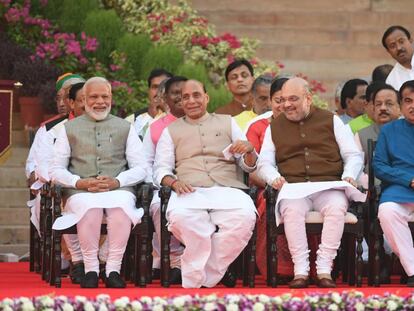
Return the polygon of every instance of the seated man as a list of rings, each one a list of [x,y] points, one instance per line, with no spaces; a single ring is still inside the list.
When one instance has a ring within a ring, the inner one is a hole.
[[[353,185],[362,167],[362,155],[355,143],[351,132],[336,115],[312,105],[312,97],[307,82],[300,78],[292,78],[283,84],[281,101],[283,113],[273,120],[266,131],[258,165],[259,173],[266,182],[274,188],[280,190],[285,183],[303,183],[300,190],[295,199],[282,199],[277,207],[283,220],[286,237],[294,265],[294,280],[288,284],[293,288],[302,288],[308,286],[309,262],[309,250],[306,236],[305,221],[306,213],[312,209],[320,211],[324,219],[321,241],[317,254],[316,266],[317,274],[317,284],[321,287],[336,287],[330,276],[333,260],[336,256],[344,228],[345,216],[348,206],[348,198],[343,190],[324,188],[327,183],[315,183],[313,187],[311,182],[336,181],[345,180]],[[307,195],[301,195],[306,191]],[[281,196],[280,192],[278,202]]]
[[[108,253],[106,265],[106,286],[116,288],[125,287],[125,283],[121,278],[119,273],[123,256],[131,229],[131,224],[136,225],[140,220],[144,211],[135,208],[135,196],[132,186],[143,180],[146,174],[145,163],[143,159],[142,145],[134,128],[126,121],[109,114],[112,100],[111,87],[106,79],[98,77],[93,77],[84,84],[85,100],[85,114],[66,123],[63,129],[59,133],[55,146],[55,159],[52,171],[52,180],[64,186],[64,197],[66,201],[64,215],[56,220],[52,229],[62,230],[76,224],[86,274],[81,283],[81,287],[92,288],[98,287],[99,260],[98,255],[100,232],[104,210],[106,215],[107,225]]]
[[[389,243],[394,253],[398,256],[403,267],[408,276],[407,286],[414,287],[414,254],[413,241],[410,229],[408,225],[408,221],[412,216],[414,209],[414,154],[412,151],[412,145],[414,141],[414,79],[404,83],[401,87],[399,92],[401,99],[401,111],[405,119],[399,119],[382,126],[376,146],[373,162],[373,167],[376,177],[382,181],[381,186],[382,186],[378,216],[386,239]]]
[[[272,81],[272,77],[269,75],[263,75],[256,78],[252,86],[253,105],[252,110],[246,110],[235,116],[234,118],[236,122],[243,131],[245,131],[250,121],[259,115],[271,110],[271,105],[269,93],[270,93],[270,88]]]
[[[169,186],[174,191],[171,196],[167,212],[168,228],[186,247],[181,257],[182,285],[186,288],[212,287],[219,283],[225,274],[228,267],[237,257],[248,243],[256,220],[255,207],[250,197],[239,188],[247,188],[245,184],[238,180],[236,170],[236,162],[246,171],[250,172],[255,169],[257,156],[254,150],[232,118],[227,115],[208,114],[207,109],[209,98],[203,86],[199,81],[191,80],[184,82],[182,89],[182,103],[185,116],[170,124],[163,132],[157,146],[154,169],[154,182],[160,186]]]
[[[173,122],[184,115],[181,98],[181,89],[184,82],[188,79],[181,76],[174,76],[166,80],[164,100],[168,107],[169,113],[165,116],[153,122],[146,133],[143,143],[144,147],[144,153],[148,171],[146,181],[152,183],[152,170],[154,162],[156,147],[159,139],[164,129]],[[155,232],[152,243],[153,247],[153,278],[159,278],[160,274],[160,257],[161,251],[160,247],[161,233],[161,222],[160,199],[157,191],[153,196],[150,209],[150,214],[153,221]],[[172,237],[170,245],[170,264],[171,268],[170,275],[170,283],[175,284],[181,283],[180,258],[184,249],[176,238]]]

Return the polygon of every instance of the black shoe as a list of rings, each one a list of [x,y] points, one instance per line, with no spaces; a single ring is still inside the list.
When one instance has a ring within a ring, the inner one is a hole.
[[[235,287],[236,283],[237,280],[235,275],[231,272],[227,271],[226,272],[223,277],[221,281],[219,282],[221,283],[225,286],[230,288]]]
[[[160,279],[160,274],[161,276],[160,269],[158,268],[153,268],[152,271],[152,280],[156,280]]]
[[[81,288],[98,288],[98,275],[95,271],[91,271],[87,273],[86,273],[84,277],[82,279],[80,284]]]
[[[407,278],[407,284],[406,282],[407,287],[414,287],[414,275],[410,276]]]
[[[182,284],[181,269],[177,268],[171,268],[169,274],[169,280],[170,284]]]
[[[119,273],[115,271],[112,271],[106,279],[105,283],[107,288],[124,288],[126,287],[126,283],[125,282],[121,277]]]
[[[71,265],[70,270],[70,274],[69,272],[70,278],[73,284],[80,284],[82,280],[82,279],[85,275],[84,264],[85,263],[81,262],[76,264]]]

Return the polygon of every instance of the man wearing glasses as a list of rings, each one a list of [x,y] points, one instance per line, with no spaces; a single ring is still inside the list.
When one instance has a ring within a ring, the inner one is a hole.
[[[358,150],[349,127],[345,126],[339,117],[326,110],[320,109],[312,105],[312,96],[307,82],[300,78],[292,78],[283,85],[281,100],[283,113],[273,120],[266,131],[258,166],[259,174],[269,185],[280,191],[276,208],[276,222],[279,223],[279,216],[285,225],[285,232],[294,267],[294,280],[289,283],[290,288],[302,288],[308,286],[309,264],[309,250],[306,236],[305,221],[307,212],[311,210],[319,211],[323,217],[323,229],[316,261],[317,276],[316,283],[319,287],[335,287],[335,283],[330,276],[333,262],[336,256],[344,228],[345,216],[348,206],[348,198],[353,197],[362,201],[362,197],[355,187],[355,181],[362,167],[363,161],[362,153]],[[288,188],[290,192],[290,197],[282,195]]]

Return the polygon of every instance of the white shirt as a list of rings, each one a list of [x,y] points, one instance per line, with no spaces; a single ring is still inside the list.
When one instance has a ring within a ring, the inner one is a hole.
[[[168,128],[165,128],[162,133],[157,145],[156,148],[153,178],[156,186],[161,186],[161,182],[164,177],[168,175],[175,176],[174,172],[175,166],[175,147]],[[239,140],[247,141],[247,139],[240,128],[232,117],[231,122],[231,135],[232,142]],[[239,165],[243,170],[247,172],[251,172],[256,169],[256,165],[253,167],[249,167],[244,161],[244,156],[237,159]]]
[[[397,62],[392,70],[389,74],[386,80],[386,83],[389,84],[394,87],[394,89],[398,91],[404,82],[411,80],[414,80],[414,53],[411,62],[412,69],[408,69],[403,66],[399,63]]]
[[[150,128],[146,133],[143,140],[143,148],[144,158],[143,158],[146,163],[147,175],[145,181],[146,182],[153,183],[153,168],[155,156],[156,148],[151,137],[151,135]]]
[[[146,173],[146,164],[143,160],[143,146],[133,126],[131,125],[127,140],[126,152],[125,153],[129,169],[120,173],[116,178],[119,181],[120,187],[131,186],[136,184],[145,179]],[[76,183],[80,178],[80,176],[73,174],[67,169],[70,160],[71,150],[65,128],[63,128],[59,133],[56,141],[54,150],[55,152],[55,157],[51,172],[52,179],[65,187],[76,188]]]
[[[340,150],[340,154],[344,163],[344,170],[341,178],[350,177],[356,180],[362,169],[363,165],[363,153],[358,149],[351,131],[339,118],[339,117],[335,115],[333,116],[334,130],[334,134]],[[258,162],[258,175],[270,185],[278,178],[281,176],[277,168],[277,164],[275,159],[276,149],[271,136],[270,124],[266,130],[265,135]]]
[[[37,161],[36,156],[35,158],[36,153],[35,149],[37,148],[38,142],[42,132],[46,131],[44,126],[43,126],[38,129],[38,130],[35,135],[34,139],[30,148],[28,156],[26,160],[25,171],[27,179],[28,178],[29,178],[31,173],[35,171],[37,165]]]
[[[247,134],[248,131],[250,126],[257,121],[260,120],[264,119],[268,119],[273,116],[273,112],[272,111],[268,111],[264,113],[257,116],[248,122],[245,129],[244,133]]]
[[[150,123],[154,120],[149,113],[145,112],[137,116],[135,120],[134,125],[136,131],[139,137],[144,137],[148,128]]]

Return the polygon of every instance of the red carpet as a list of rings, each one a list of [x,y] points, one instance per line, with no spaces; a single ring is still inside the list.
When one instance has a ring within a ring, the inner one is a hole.
[[[186,289],[176,286],[169,288],[161,288],[158,281],[144,288],[133,287],[130,283],[126,289],[106,289],[101,282],[99,289],[81,289],[79,286],[71,284],[69,279],[66,278],[62,280],[62,288],[58,289],[50,286],[41,280],[39,275],[35,273],[29,272],[29,268],[28,263],[0,263],[0,299],[7,297],[18,297],[23,296],[30,297],[42,295],[62,295],[71,296],[80,295],[92,298],[99,294],[109,294],[113,299],[125,296],[132,298],[144,296],[172,296],[185,294],[196,295],[194,294],[206,295],[214,293],[219,295],[232,294],[263,294],[271,296],[276,296],[285,293],[291,293],[296,296],[300,297],[307,293],[325,293],[333,290],[329,289],[326,290],[317,288],[313,286],[305,290],[291,290],[285,286],[274,288],[269,288],[265,286],[263,279],[258,278],[257,283],[255,288],[243,288],[240,283],[236,288],[227,288],[220,286],[210,289]],[[355,289],[362,292],[366,295],[392,293],[402,296],[410,294],[414,289],[404,287],[399,284],[393,284],[387,287],[374,288],[365,286],[361,288],[356,288],[341,284],[335,291],[341,292]]]

